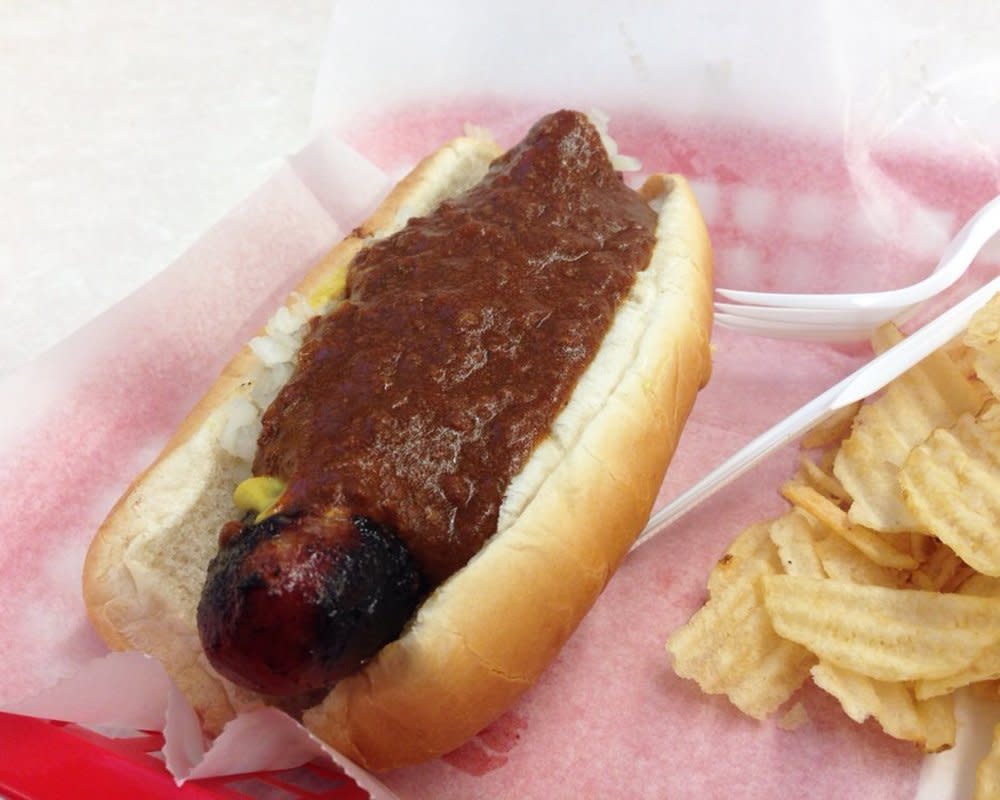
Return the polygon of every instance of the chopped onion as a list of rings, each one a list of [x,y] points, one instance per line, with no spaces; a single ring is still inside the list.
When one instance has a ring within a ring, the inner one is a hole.
[[[586,115],[597,130],[615,170],[621,172],[632,172],[641,170],[642,166],[640,160],[634,157],[625,155],[619,153],[617,142],[612,138],[608,130],[610,118],[607,114],[599,109],[591,109]]]
[[[248,462],[253,460],[256,450],[257,439],[261,430],[260,411],[248,398],[240,396],[233,399],[227,407],[227,419],[219,438],[220,446],[227,452],[235,457]]]

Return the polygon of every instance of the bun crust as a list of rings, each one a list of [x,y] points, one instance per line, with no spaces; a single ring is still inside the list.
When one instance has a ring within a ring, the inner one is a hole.
[[[681,176],[651,177],[639,192],[660,211],[656,248],[550,435],[507,490],[498,532],[469,563],[430,594],[404,632],[359,672],[339,682],[321,703],[303,711],[303,724],[346,756],[375,772],[431,759],[457,747],[502,714],[540,676],[590,608],[644,526],[696,395],[709,378],[712,259],[707,234],[691,190]],[[194,615],[208,562],[215,553],[220,525],[238,515],[230,497],[246,466],[218,445],[229,402],[249,392],[247,381],[259,362],[249,347],[239,353],[177,431],[155,463],[138,478],[114,508],[91,544],[84,568],[84,598],[94,627],[113,649],[139,649],[158,658],[198,710],[208,731],[215,732],[236,713],[269,702],[218,677],[201,651]],[[309,272],[298,291],[309,298],[333,285],[368,238],[385,236],[478,181],[500,149],[488,140],[464,136],[427,158],[393,190],[373,216]],[[293,703],[285,706],[295,714],[304,710]]]

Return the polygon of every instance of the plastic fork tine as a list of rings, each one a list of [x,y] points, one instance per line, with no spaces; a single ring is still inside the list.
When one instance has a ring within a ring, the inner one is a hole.
[[[790,308],[816,310],[851,311],[894,307],[919,302],[951,285],[952,281],[923,295],[922,290],[926,285],[923,280],[917,284],[899,289],[877,292],[812,294],[803,294],[776,292],[758,292],[726,289],[722,287],[715,289],[718,295],[728,300],[750,307]]]
[[[804,341],[838,342],[843,343],[860,341],[870,338],[874,325],[864,325],[853,327],[840,325],[818,324],[810,325],[799,322],[791,322],[776,320],[762,320],[724,313],[715,315],[715,322],[719,326],[763,337]]]
[[[786,323],[799,323],[807,327],[820,325],[833,326],[855,326],[868,325],[872,327],[877,326],[892,316],[895,309],[887,310],[882,308],[845,310],[837,309],[817,309],[785,308],[766,306],[743,306],[738,304],[718,302],[714,305],[717,314],[726,314],[732,317]]]

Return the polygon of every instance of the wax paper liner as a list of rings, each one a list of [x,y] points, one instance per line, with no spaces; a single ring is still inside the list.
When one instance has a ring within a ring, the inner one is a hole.
[[[140,291],[35,362],[1,380],[0,472],[17,477],[18,489],[0,500],[6,545],[0,561],[9,588],[0,621],[4,641],[18,643],[15,655],[7,660],[1,698],[9,700],[61,677],[68,681],[6,710],[56,719],[164,730],[166,765],[178,780],[286,766],[316,757],[324,748],[295,721],[273,710],[254,712],[233,723],[206,754],[196,717],[154,661],[118,656],[87,662],[106,650],[89,628],[79,599],[82,559],[87,543],[115,498],[160,449],[172,429],[228,359],[259,326],[312,262],[368,214],[389,186],[387,176],[332,136],[319,137],[288,161],[263,187],[225,218],[188,253]],[[336,761],[375,797],[393,796],[370,776],[337,755]]]
[[[285,714],[272,708],[263,708],[243,714],[231,721],[208,748],[203,740],[197,715],[156,659],[135,652],[112,653],[88,663],[72,675],[39,694],[8,706],[4,711],[44,718],[72,719],[76,723],[93,725],[104,730],[111,728],[164,732],[164,763],[180,785],[191,779],[291,768],[321,757],[326,757],[377,800],[392,800],[396,796],[376,779],[330,748]]]
[[[10,477],[0,503],[5,548],[0,561],[6,579],[0,630],[9,647],[0,700],[13,701],[70,673],[104,651],[81,614],[78,573],[89,536],[133,475],[153,458],[166,437],[221,366],[311,263],[361,216],[379,190],[357,191],[381,170],[393,177],[469,121],[489,127],[509,144],[536,115],[557,106],[603,107],[623,151],[640,156],[647,168],[675,170],[691,175],[711,228],[721,285],[815,291],[887,288],[924,275],[959,222],[997,191],[996,115],[982,108],[995,69],[987,32],[996,32],[988,6],[976,27],[958,24],[962,11],[889,3],[731,5],[721,1],[698,4],[503,4],[486,10],[449,2],[426,8],[380,3],[337,3],[317,93],[317,143],[292,160],[182,258],[143,290],[0,386],[0,473]],[[776,456],[632,555],[552,667],[515,708],[463,747],[438,761],[381,777],[399,797],[770,796],[858,797],[966,796],[969,788],[954,779],[963,761],[933,761],[935,795],[920,782],[921,758],[912,748],[848,721],[829,697],[808,688],[799,697],[810,719],[794,732],[750,720],[671,674],[662,643],[702,601],[707,570],[741,525],[782,508],[775,491],[795,460],[791,450]],[[660,499],[666,499],[860,362],[863,349],[756,340],[716,331],[714,375],[686,429]],[[956,292],[978,281],[997,261],[989,253]],[[360,159],[325,134],[330,130],[365,157]]]

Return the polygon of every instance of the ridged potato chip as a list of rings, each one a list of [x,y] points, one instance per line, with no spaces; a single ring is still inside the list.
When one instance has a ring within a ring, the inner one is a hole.
[[[953,746],[956,736],[955,691],[964,688],[986,701],[1000,700],[1000,294],[976,314],[968,330],[889,385],[883,394],[833,416],[803,437],[799,468],[780,491],[793,508],[781,517],[744,530],[709,576],[710,601],[667,643],[678,674],[696,679],[705,691],[725,694],[747,714],[761,719],[782,705],[807,677],[838,700],[847,715],[860,723],[874,718],[888,734],[933,752]],[[976,799],[1000,798],[1000,726],[996,727],[992,752],[978,767]],[[877,330],[871,344],[880,353],[904,338],[894,325]],[[800,703],[778,724],[790,729],[806,718]]]
[[[997,351],[1000,355],[1000,295],[995,295],[975,313],[970,321],[963,339],[965,345],[975,351],[989,350],[993,345],[998,347]]]
[[[934,551],[937,543],[933,537],[917,532],[910,532],[909,537],[910,542],[909,550],[912,556],[921,564],[926,561]]]
[[[976,352],[973,358],[974,371],[977,377],[988,389],[992,397],[1000,399],[1000,354],[995,354],[992,349],[988,352]]]
[[[956,364],[966,378],[975,379],[979,384],[974,364],[976,352],[966,344],[965,339],[967,335],[967,331],[952,339],[941,348]],[[979,386],[979,390],[985,390],[984,399],[989,395],[989,390],[984,386]]]
[[[826,574],[816,549],[816,544],[825,537],[817,521],[807,514],[796,509],[777,519],[770,526],[770,537],[777,549],[782,568],[786,574],[801,575],[808,577],[825,578]]]
[[[981,653],[969,667],[947,676],[939,678],[918,681],[915,686],[916,697],[923,699],[948,695],[960,688],[985,681],[994,680],[1000,678],[1000,648],[988,648]]]
[[[800,444],[803,449],[816,449],[839,443],[849,435],[856,414],[862,405],[860,400],[835,411],[829,416],[804,434]]]
[[[1000,398],[1000,296],[994,298],[973,315],[963,341],[973,352],[973,367],[978,377],[989,389],[994,397]]]
[[[915,448],[904,464],[900,474],[900,482],[907,505],[923,527],[949,546],[963,561],[985,575],[1000,576],[1000,405],[994,404],[978,417],[963,415],[952,428],[935,430],[925,443]]]
[[[754,564],[757,560],[761,562],[760,569],[775,574],[781,571],[780,559],[770,537],[770,521],[749,526],[732,541],[723,556],[719,558],[709,575],[708,582],[709,595],[712,596],[731,584],[745,582],[750,574],[756,574]]]
[[[987,597],[1000,597],[1000,578],[978,574],[975,574],[967,579],[960,585],[956,591],[960,594]]]
[[[816,544],[816,551],[825,572],[831,580],[901,589],[906,583],[908,574],[902,571],[877,565],[856,548],[839,536],[830,536]]]
[[[689,621],[670,636],[667,645],[676,675],[696,681],[703,691],[712,694],[725,694],[735,706],[751,717],[762,719],[780,707],[805,681],[814,659],[803,647],[777,636],[762,603],[759,582],[761,576],[777,574],[780,570],[777,550],[771,541],[767,525],[757,525],[745,531],[721,559],[714,571],[710,599]]]
[[[1000,644],[1000,599],[887,588],[785,575],[763,576],[765,607],[778,634],[807,648],[821,660],[881,681],[910,681],[946,677],[972,666],[985,648]]]
[[[800,458],[800,466],[796,477],[797,481],[811,487],[825,497],[839,506],[849,507],[851,500],[850,496],[834,475],[826,471],[804,453]]]
[[[962,687],[1000,678],[1000,648],[985,650],[968,669],[943,678],[917,682],[915,689],[917,697],[927,698],[946,694]],[[983,575],[977,573],[965,580],[957,590],[958,594],[981,597],[1000,598],[1000,578]]]
[[[904,552],[874,531],[850,522],[847,514],[832,501],[821,494],[811,487],[791,482],[784,485],[781,490],[782,495],[791,503],[816,518],[832,532],[843,538],[863,553],[876,565],[898,569],[912,569],[920,565],[908,552]]]
[[[907,684],[881,681],[820,661],[811,671],[814,682],[838,700],[847,715],[857,723],[863,723],[872,716],[891,737],[920,744],[927,752],[936,752],[954,746],[956,727],[953,698],[949,696],[918,700]]]
[[[927,550],[922,550],[921,566],[910,573],[909,580],[911,587],[928,591],[939,591],[946,592],[955,591],[963,582],[974,574],[974,570],[967,565],[945,544],[929,537],[925,537],[931,544]]]
[[[1000,796],[1000,724],[994,728],[992,746],[989,754],[979,764],[976,773],[976,782],[973,800],[997,800]]]
[[[888,322],[873,331],[870,338],[870,343],[875,354],[880,355],[903,340],[905,337],[896,324],[892,322]]]
[[[997,701],[1000,697],[1000,680],[990,680],[988,681],[983,681],[970,685],[969,690],[972,697],[992,702]]]
[[[899,470],[913,448],[924,441],[935,428],[951,426],[962,413],[975,413],[981,403],[981,396],[972,383],[949,356],[940,351],[931,355],[890,384],[883,395],[873,402],[866,403],[857,414],[851,436],[842,443],[834,467],[834,473],[854,500],[848,513],[853,523],[884,532],[904,532],[923,530],[904,501],[898,479]]]

